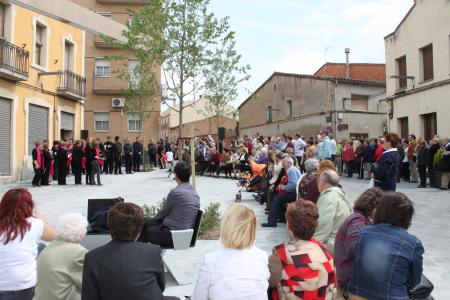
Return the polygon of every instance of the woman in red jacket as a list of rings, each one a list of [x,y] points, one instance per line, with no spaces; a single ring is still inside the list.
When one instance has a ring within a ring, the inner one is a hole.
[[[345,164],[348,176],[349,177],[351,178],[353,175],[353,167],[355,155],[354,154],[353,146],[353,142],[352,140],[348,140],[344,147],[343,154],[342,153],[343,160]]]

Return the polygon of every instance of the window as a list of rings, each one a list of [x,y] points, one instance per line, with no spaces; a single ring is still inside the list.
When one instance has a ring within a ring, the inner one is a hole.
[[[400,131],[400,137],[403,138],[408,138],[409,134],[409,126],[408,117],[404,117],[402,118],[398,118],[398,120]]]
[[[35,38],[35,50],[34,63],[37,65],[41,66],[45,66],[44,52],[45,50],[46,28],[42,25],[37,23],[36,25]]]
[[[292,100],[288,100],[287,103],[287,114],[288,118],[292,118],[293,114]]]
[[[100,77],[109,77],[111,73],[110,61],[104,60],[96,60],[95,63],[95,76]]]
[[[424,133],[424,137],[426,141],[429,141],[434,138],[437,133],[437,118],[436,113],[429,113],[431,114],[426,114],[422,115],[424,128],[423,129]]]
[[[139,84],[140,81],[138,73],[137,75],[135,71],[138,66],[139,62],[137,59],[129,59],[128,62],[128,72],[130,76],[130,83],[132,87],[137,88]]]
[[[67,70],[74,71],[74,45],[68,41],[65,41],[64,48],[64,69]]]
[[[142,121],[140,116],[136,114],[129,114],[128,117],[128,131],[131,132],[139,132],[143,131],[143,126]]]
[[[4,4],[0,3],[0,38],[4,38],[5,36],[5,25],[6,13],[6,8]]]
[[[266,115],[266,122],[268,123],[272,123],[272,106],[268,106],[267,108]]]
[[[433,49],[432,44],[420,49],[421,58],[422,62],[421,69],[422,81],[425,81],[432,80],[434,76],[433,71]]]
[[[398,83],[397,88],[400,89],[406,89],[407,87],[407,81],[406,77],[407,75],[406,56],[404,56],[397,59],[396,60],[397,74],[400,78],[398,79]]]
[[[351,110],[362,111],[368,111],[368,96],[351,94]]]
[[[94,130],[97,131],[109,131],[109,112],[94,112]]]

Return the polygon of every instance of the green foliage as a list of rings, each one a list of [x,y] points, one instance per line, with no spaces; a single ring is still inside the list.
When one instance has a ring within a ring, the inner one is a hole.
[[[436,153],[433,158],[433,167],[435,170],[439,170],[442,166],[443,160],[443,153],[445,152],[445,148],[443,147],[441,147]]]
[[[147,205],[145,204],[141,206],[141,207],[143,211],[144,217],[149,218],[154,218],[157,214],[160,209],[164,206],[166,199],[164,196],[162,199],[153,205]]]
[[[205,210],[203,214],[202,219],[199,230],[199,235],[206,233],[212,229],[219,224],[220,219],[220,215],[219,211],[220,203],[218,202],[214,202],[209,204],[209,205]]]
[[[129,12],[132,16],[123,35],[127,39],[127,43],[119,43],[109,40],[117,48],[131,50],[139,63],[131,75],[126,72],[127,68],[122,68],[126,71],[118,71],[120,76],[129,80],[131,86],[123,92],[127,99],[126,111],[144,116],[157,108],[158,100],[162,100],[162,86],[168,90],[168,98],[175,99],[180,107],[172,109],[179,113],[179,124],[183,123],[183,108],[193,103],[186,104],[185,100],[197,101],[200,95],[210,95],[214,102],[214,115],[223,115],[221,103],[234,100],[237,94],[237,84],[244,80],[248,79],[247,71],[249,66],[239,67],[240,57],[235,50],[234,32],[230,30],[228,17],[220,19],[209,11],[210,0],[152,0],[138,10]],[[119,61],[126,58],[119,55],[111,58]],[[179,135],[182,135],[182,126],[179,126]]]

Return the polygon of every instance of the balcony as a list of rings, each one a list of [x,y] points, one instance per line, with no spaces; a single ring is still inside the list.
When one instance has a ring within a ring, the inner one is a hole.
[[[150,3],[149,2],[149,0],[97,0],[98,3],[105,4],[144,4],[142,5]]]
[[[3,39],[0,39],[0,77],[15,81],[24,81],[28,80],[29,70],[29,52],[8,42]]]
[[[114,45],[112,45],[104,40],[100,35],[96,34],[94,36],[94,45],[98,48],[118,48]]]
[[[102,76],[94,74],[93,79],[93,89],[94,93],[99,94],[119,94],[125,89],[129,88],[128,78],[119,78],[119,74],[110,74],[110,76]]]
[[[86,100],[86,78],[79,75],[69,70],[64,70],[59,72],[59,82],[57,90],[57,94],[62,97],[74,100]]]

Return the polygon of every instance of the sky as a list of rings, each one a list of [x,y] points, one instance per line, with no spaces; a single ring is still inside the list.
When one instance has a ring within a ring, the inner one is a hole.
[[[232,105],[238,106],[268,78],[274,71],[303,74],[312,74],[326,62],[345,62],[345,48],[351,48],[350,63],[384,63],[384,37],[393,31],[412,5],[414,0],[211,0],[211,10],[216,16],[221,17],[230,16],[231,30],[236,32],[237,52],[242,55],[242,64],[249,64],[252,68],[250,72],[251,79],[241,84],[239,96]]]

